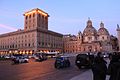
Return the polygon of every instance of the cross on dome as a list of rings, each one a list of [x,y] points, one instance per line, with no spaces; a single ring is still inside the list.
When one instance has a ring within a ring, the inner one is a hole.
[[[104,24],[101,20],[100,27],[100,28],[104,28]]]

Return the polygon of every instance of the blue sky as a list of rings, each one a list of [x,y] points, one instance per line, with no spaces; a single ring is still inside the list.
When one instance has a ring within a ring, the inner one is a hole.
[[[14,31],[18,29],[23,29],[24,27],[24,20],[23,13],[34,8],[39,8],[43,10],[49,14],[50,15],[49,20],[49,30],[65,34],[77,34],[79,30],[80,31],[84,32],[83,31],[86,26],[86,23],[88,19],[89,16],[93,23],[93,25],[97,30],[99,29],[99,25],[101,21],[105,24],[105,27],[109,30],[110,34],[115,35],[116,35],[116,25],[119,24],[120,26],[120,0],[0,0],[0,34],[9,32]]]

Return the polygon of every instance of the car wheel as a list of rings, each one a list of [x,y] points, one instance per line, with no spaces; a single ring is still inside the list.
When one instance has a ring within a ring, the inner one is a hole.
[[[23,62],[28,63],[28,61],[26,60]]]
[[[56,68],[59,69],[60,69],[60,65],[57,65]]]
[[[59,69],[60,68],[60,64],[55,64],[55,68]]]
[[[81,66],[78,66],[79,69],[81,69]]]

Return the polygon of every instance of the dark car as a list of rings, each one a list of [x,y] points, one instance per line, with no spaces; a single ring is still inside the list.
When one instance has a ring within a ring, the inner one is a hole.
[[[111,53],[106,52],[102,52],[101,55],[101,57],[105,58],[109,58],[109,54]]]
[[[59,69],[60,68],[70,67],[70,64],[69,57],[65,56],[59,56],[61,57],[56,57],[55,63],[54,64],[55,68]]]
[[[40,62],[46,60],[47,60],[47,56],[46,53],[36,53],[35,56],[35,61],[39,61]]]
[[[76,57],[75,63],[76,65],[79,69],[82,68],[91,68],[94,58],[94,55],[82,54],[78,54]]]

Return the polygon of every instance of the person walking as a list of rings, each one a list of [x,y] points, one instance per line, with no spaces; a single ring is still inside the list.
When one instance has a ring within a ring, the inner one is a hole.
[[[95,56],[94,62],[92,66],[93,78],[93,80],[105,80],[106,79],[106,75],[107,69],[106,63],[102,57],[98,56],[96,58]]]
[[[108,67],[108,69],[107,74],[111,76],[110,77],[109,80],[120,80],[120,65],[119,56],[117,55],[112,55],[112,58]]]

